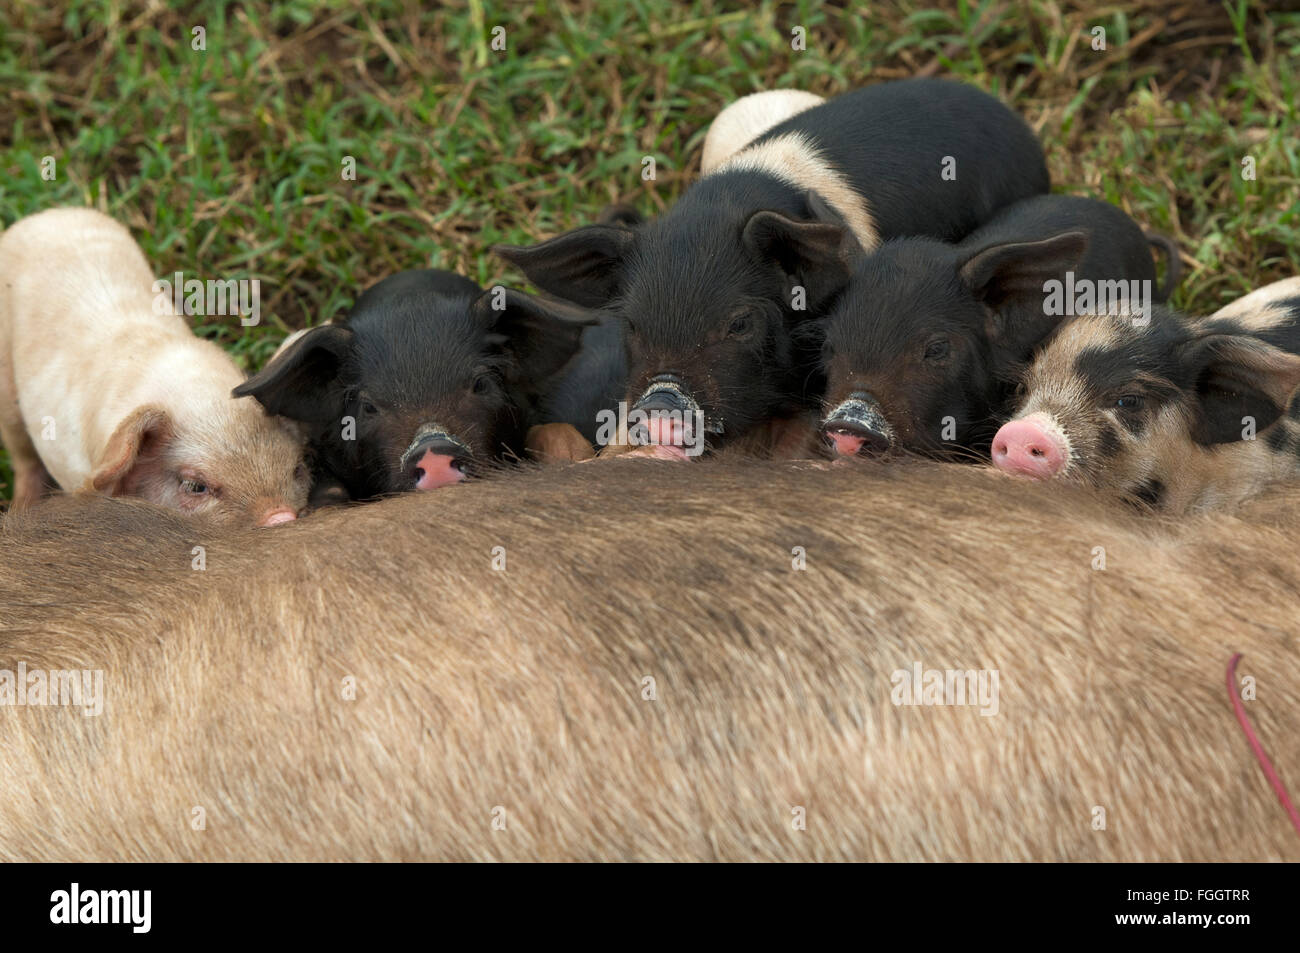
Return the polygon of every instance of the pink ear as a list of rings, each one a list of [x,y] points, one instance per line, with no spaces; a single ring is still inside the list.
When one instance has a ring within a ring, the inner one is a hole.
[[[127,494],[139,467],[157,462],[158,455],[173,435],[172,423],[166,410],[156,406],[145,406],[134,411],[120,423],[110,438],[90,483],[94,490],[116,496]]]

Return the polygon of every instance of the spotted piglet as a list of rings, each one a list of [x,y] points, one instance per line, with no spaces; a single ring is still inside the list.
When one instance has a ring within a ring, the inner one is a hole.
[[[1262,288],[1206,319],[1189,319],[1160,307],[1151,315],[1085,316],[1072,319],[1036,357],[1025,376],[1013,418],[1000,428],[992,444],[993,465],[1012,475],[1090,485],[1124,499],[1177,514],[1240,502],[1270,482],[1300,477],[1300,277]]]

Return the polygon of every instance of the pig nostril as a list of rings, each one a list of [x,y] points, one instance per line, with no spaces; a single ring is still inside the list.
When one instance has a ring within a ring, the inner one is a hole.
[[[875,431],[869,431],[863,446],[859,452],[865,454],[878,454],[886,452],[890,447],[890,441],[888,437]]]

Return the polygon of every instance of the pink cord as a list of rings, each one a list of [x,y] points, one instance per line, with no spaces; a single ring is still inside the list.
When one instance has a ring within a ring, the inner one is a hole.
[[[1249,721],[1236,688],[1235,673],[1237,665],[1241,657],[1241,653],[1236,653],[1231,657],[1227,670],[1226,680],[1229,696],[1238,720],[1253,750],[1282,805],[1288,814],[1296,831],[1300,834],[1300,815],[1291,801],[1281,780],[1263,749]]]

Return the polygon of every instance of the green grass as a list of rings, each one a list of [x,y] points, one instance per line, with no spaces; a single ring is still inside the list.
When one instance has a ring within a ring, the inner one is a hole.
[[[753,90],[789,85],[824,94],[920,72],[963,78],[1007,97],[1041,134],[1057,189],[1105,197],[1181,243],[1188,272],[1174,301],[1193,312],[1209,312],[1247,290],[1295,273],[1300,242],[1299,14],[1264,14],[1262,4],[1154,1],[1104,3],[1043,0],[939,2],[936,10],[912,2],[746,4],[628,0],[515,3],[313,2],[294,0],[226,10],[223,3],[175,3],[169,8],[119,2],[8,0],[0,31],[0,223],[64,203],[96,206],[131,226],[157,273],[262,280],[262,325],[244,329],[234,317],[195,328],[225,345],[249,369],[261,365],[288,331],[334,316],[364,286],[393,271],[426,265],[456,269],[481,282],[519,279],[486,253],[494,241],[527,242],[588,221],[611,199],[631,200],[646,213],[666,207],[695,176],[705,128],[722,105]],[[58,160],[56,181],[42,181],[39,160],[49,154]],[[1092,51],[1087,30],[1105,27],[1108,51]],[[488,49],[489,32],[505,26],[507,51]],[[643,155],[656,156],[659,177],[641,181]],[[1259,177],[1242,181],[1241,158],[1254,155]],[[791,28],[807,30],[807,51],[791,50]],[[195,24],[206,28],[206,52],[190,49]],[[344,155],[356,157],[357,181],[340,177]]]

